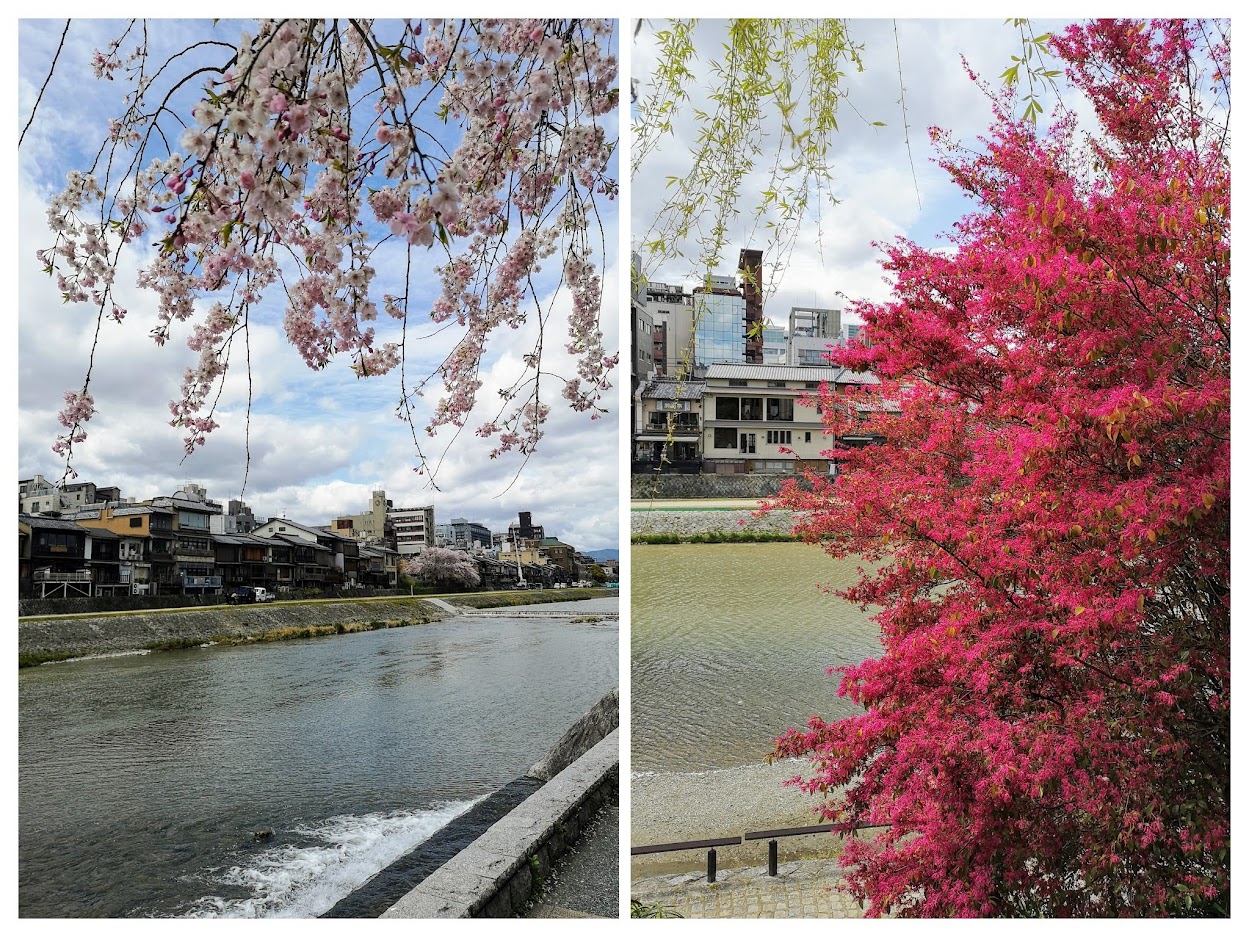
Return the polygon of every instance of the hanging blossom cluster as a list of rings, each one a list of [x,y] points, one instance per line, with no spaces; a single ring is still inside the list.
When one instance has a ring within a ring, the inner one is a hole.
[[[37,254],[68,302],[88,303],[120,323],[127,312],[111,300],[117,260],[124,246],[148,238],[157,249],[138,281],[159,297],[154,341],[165,344],[176,323],[189,322],[188,346],[199,355],[170,407],[190,452],[216,425],[214,412],[235,339],[246,332],[250,312],[276,283],[286,296],[285,335],[311,369],[322,369],[345,353],[359,377],[385,374],[404,364],[406,347],[377,335],[378,307],[405,326],[454,322],[462,336],[436,370],[402,389],[397,413],[412,423],[414,399],[436,380],[443,391],[425,430],[466,425],[482,384],[478,375],[492,335],[548,313],[532,280],[546,259],[560,253],[573,304],[566,348],[576,357],[576,377],[543,372],[540,343],[527,358],[528,372],[504,393],[504,408],[478,432],[499,439],[498,450],[533,451],[547,413],[541,378],[564,384],[564,399],[598,417],[618,355],[604,353],[600,321],[602,290],[594,255],[605,247],[591,232],[600,200],[615,198],[618,183],[607,172],[617,141],[605,119],[619,105],[611,20],[264,20],[233,44],[206,42],[194,48],[201,56],[226,50],[197,70],[211,76],[184,120],[177,92],[187,78],[178,53],[153,69],[145,40],[123,56],[133,26],[93,59],[96,77],[131,80],[124,116],[110,121],[108,141],[91,172],[73,172],[47,212],[55,243]],[[404,287],[376,298],[374,252],[385,242],[402,244],[408,253],[406,269],[386,271]],[[445,258],[432,269],[442,292],[428,310],[413,303],[413,263],[432,249]],[[69,459],[94,408],[77,406],[89,389],[91,374],[60,417],[68,430],[56,449]]]

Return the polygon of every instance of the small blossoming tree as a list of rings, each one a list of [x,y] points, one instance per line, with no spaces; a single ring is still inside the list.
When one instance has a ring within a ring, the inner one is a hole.
[[[1206,21],[1099,21],[1069,29],[1050,43],[1098,122],[1089,133],[1070,115],[1042,136],[1001,104],[998,122],[979,153],[951,148],[944,164],[978,206],[955,227],[946,250],[901,243],[888,248],[885,266],[896,282],[891,302],[860,307],[872,345],[853,344],[834,358],[879,374],[888,406],[823,394],[829,433],[884,436],[883,445],[836,450],[842,474],[784,494],[777,503],[802,511],[800,531],[836,556],[861,555],[873,568],[845,596],[878,610],[884,656],[845,669],[840,692],[863,706],[863,714],[830,724],[817,717],[778,740],[779,755],[809,755],[815,768],[804,789],[822,797],[822,815],[844,827],[889,824],[878,836],[850,841],[844,854],[849,889],[876,914],[1078,916],[1228,914],[1230,890],[1230,49],[1226,24]]]
[[[92,165],[73,173],[48,208],[52,242],[37,254],[67,302],[93,306],[99,322],[126,318],[113,292],[119,257],[129,248],[143,257],[139,283],[158,297],[158,319],[151,338],[163,345],[183,322],[197,357],[170,409],[190,453],[217,426],[215,401],[259,303],[276,292],[285,303],[285,336],[314,370],[344,355],[361,379],[402,368],[418,325],[456,328],[459,341],[430,375],[403,375],[396,412],[411,425],[421,461],[415,401],[431,382],[442,391],[424,430],[465,426],[481,385],[479,375],[491,336],[550,316],[533,278],[551,263],[571,304],[565,341],[577,374],[556,375],[542,369],[542,340],[525,358],[528,372],[503,392],[502,407],[476,430],[498,442],[492,456],[506,451],[533,452],[548,414],[552,383],[569,406],[597,418],[619,355],[605,350],[599,325],[603,244],[597,206],[617,193],[608,166],[615,150],[616,64],[611,20],[296,20],[262,20],[248,28],[217,24],[206,39],[160,59],[149,52],[148,24],[136,20],[94,57],[96,77],[127,82],[123,108]],[[72,453],[94,411],[89,366],[82,388],[66,394],[56,449],[72,472]],[[441,294],[427,307],[416,299],[425,252],[438,255],[433,269]],[[375,323],[394,320],[384,336]],[[401,286],[379,291],[382,279]]]
[[[419,578],[427,582],[437,582],[472,588],[480,584],[480,575],[475,561],[471,555],[460,551],[437,547],[429,547],[410,560],[403,561],[401,565],[402,572],[406,575]]]

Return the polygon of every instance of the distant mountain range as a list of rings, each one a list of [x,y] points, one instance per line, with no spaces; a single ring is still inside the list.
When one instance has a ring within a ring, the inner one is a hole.
[[[597,561],[608,560],[619,560],[619,551],[616,549],[604,549],[595,551],[585,551],[585,555],[590,557]]]

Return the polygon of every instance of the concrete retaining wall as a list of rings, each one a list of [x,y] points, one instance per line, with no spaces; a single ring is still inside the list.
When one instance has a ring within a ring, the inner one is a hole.
[[[775,511],[761,518],[755,518],[750,510],[675,510],[634,510],[630,512],[631,535],[667,535],[688,536],[696,534],[762,532],[784,534],[792,534],[793,522],[793,512],[785,510]]]
[[[437,869],[381,916],[385,918],[438,918],[505,917],[518,913],[561,855],[579,838],[582,828],[604,804],[618,796],[619,770],[619,731],[618,727],[528,798],[456,856]]]

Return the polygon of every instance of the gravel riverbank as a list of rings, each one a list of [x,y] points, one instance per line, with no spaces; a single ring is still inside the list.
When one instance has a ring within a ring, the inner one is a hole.
[[[633,773],[631,780],[631,842],[633,846],[731,836],[750,831],[810,825],[820,822],[813,812],[816,800],[796,788],[784,785],[784,781],[809,769],[806,761],[791,760],[693,773]],[[706,865],[704,851],[685,851],[631,858],[634,878]],[[834,855],[839,851],[839,839],[825,834],[788,838],[782,850],[788,857]],[[718,850],[718,864],[724,869],[766,863],[767,843],[760,841]]]

